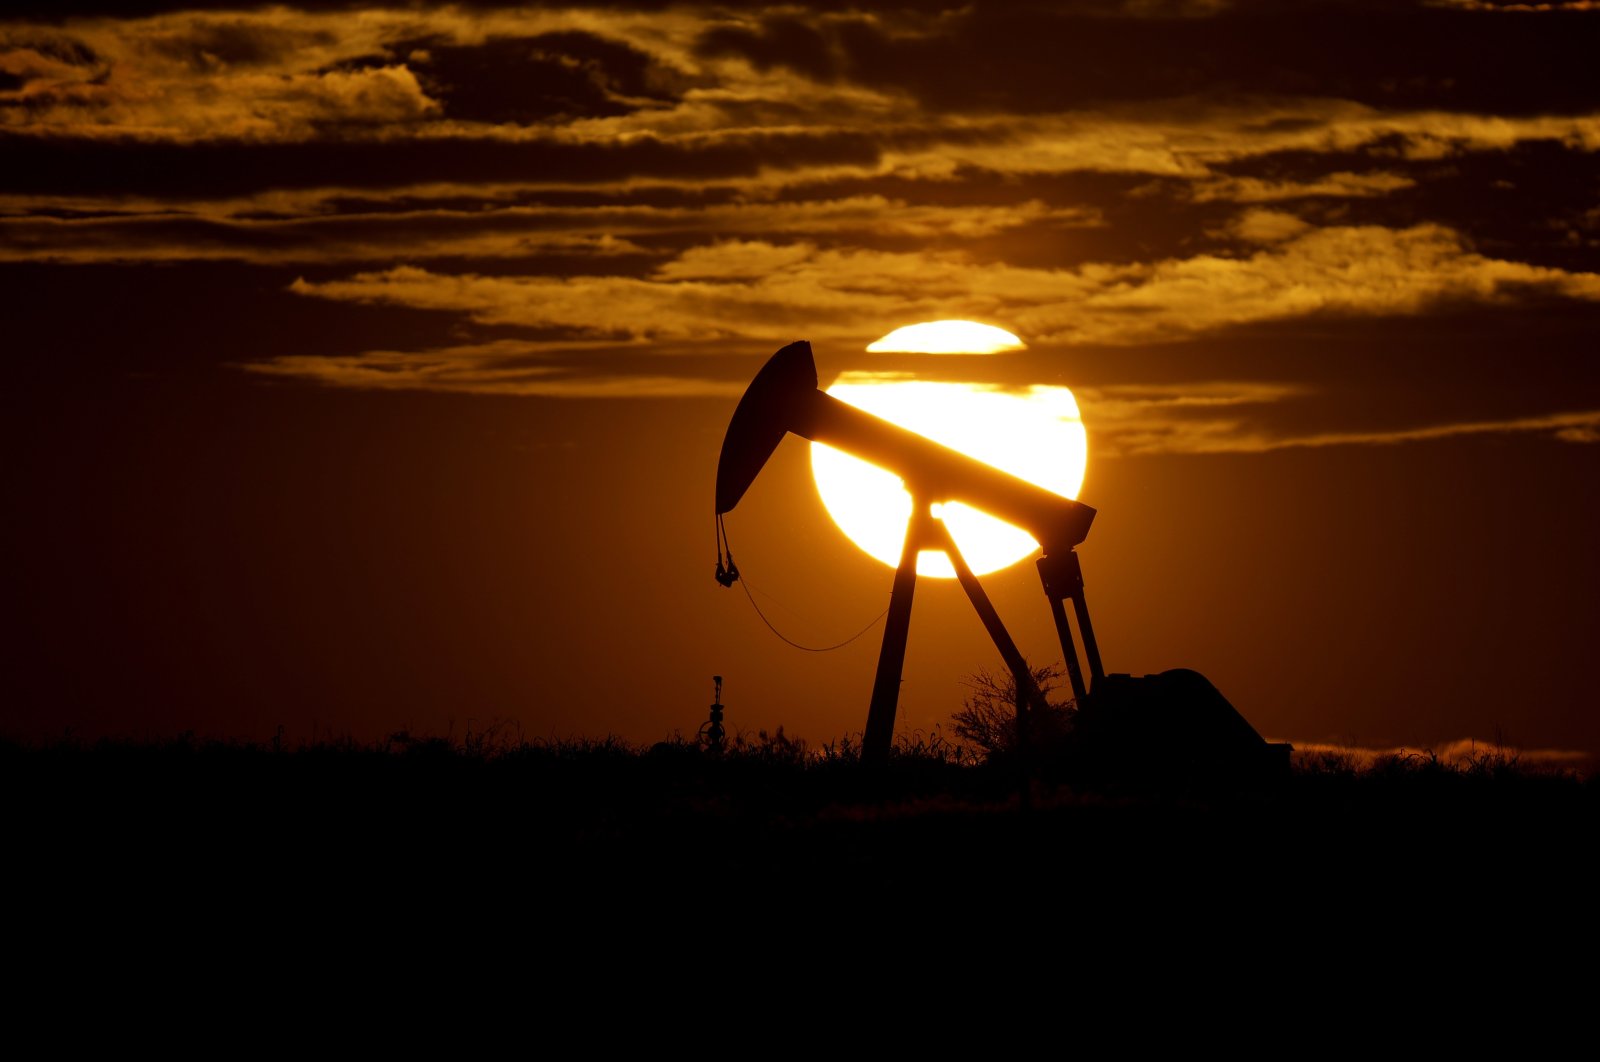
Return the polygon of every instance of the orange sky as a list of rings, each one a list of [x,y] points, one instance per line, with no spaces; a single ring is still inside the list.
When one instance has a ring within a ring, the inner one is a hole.
[[[714,672],[726,676],[730,724],[829,739],[863,725],[877,635],[830,655],[797,654],[772,638],[742,598],[712,582],[711,484],[723,430],[744,384],[779,345],[811,339],[825,383],[846,370],[1074,389],[1093,454],[1081,498],[1101,511],[1081,556],[1109,670],[1200,669],[1269,737],[1382,745],[1498,737],[1527,746],[1600,750],[1588,662],[1595,626],[1599,536],[1600,88],[1588,71],[1600,37],[1600,11],[1473,4],[1074,3],[973,10],[942,3],[754,8],[700,4],[425,7],[149,3],[16,6],[0,27],[0,274],[5,294],[8,643],[0,733],[265,736],[518,725],[527,736],[616,733],[641,741],[699,725]],[[851,634],[885,606],[891,573],[851,548],[820,509],[800,442],[787,441],[728,524],[741,566],[786,634],[816,644]],[[960,706],[962,678],[996,661],[959,589],[923,584],[912,626],[901,726],[931,728]],[[865,345],[898,325],[949,316],[986,320],[1021,335],[1029,349],[985,358],[866,354]],[[1057,652],[1030,564],[985,580],[1026,654],[1043,663]]]

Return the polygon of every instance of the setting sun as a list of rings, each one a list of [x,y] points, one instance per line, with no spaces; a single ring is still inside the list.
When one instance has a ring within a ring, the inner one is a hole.
[[[856,372],[843,374],[826,392],[830,395],[1068,498],[1074,498],[1082,485],[1087,459],[1086,433],[1073,394],[1065,387],[1039,386],[1010,390],[983,384],[918,381],[901,375]],[[897,566],[912,502],[897,476],[823,444],[812,444],[813,475],[824,504],[833,520],[858,547],[887,565]],[[938,510],[975,574],[985,574],[1022,560],[1039,547],[1027,532],[965,505],[948,502]],[[923,552],[916,567],[920,575],[953,578],[954,570],[943,552]],[[973,324],[969,322],[935,322],[898,330],[879,344],[917,328]],[[942,330],[929,336],[950,335]]]
[[[988,354],[1021,349],[1025,346],[1018,337],[1001,328],[967,320],[940,320],[901,327],[868,345],[866,351],[874,353],[975,354]]]

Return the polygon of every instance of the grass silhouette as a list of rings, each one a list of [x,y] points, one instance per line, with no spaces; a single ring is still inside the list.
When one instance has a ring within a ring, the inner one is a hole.
[[[0,743],[0,773],[8,801],[38,820],[110,821],[142,810],[196,823],[217,817],[285,814],[360,815],[383,806],[387,817],[413,811],[423,821],[474,804],[476,819],[536,822],[581,833],[594,821],[656,826],[673,819],[716,818],[716,808],[737,806],[746,820],[772,826],[787,816],[842,812],[863,820],[888,803],[928,800],[994,815],[1017,812],[1015,763],[938,729],[898,736],[885,771],[864,768],[858,734],[814,746],[778,730],[732,733],[723,752],[712,755],[680,735],[646,746],[613,737],[530,740],[506,726],[451,737],[396,732],[375,743],[341,739],[299,743],[202,740],[190,734],[159,742],[65,740],[42,744]],[[1366,764],[1327,750],[1296,754],[1291,776],[1267,788],[1086,786],[1058,779],[1032,781],[1037,809],[1132,807],[1228,815],[1252,813],[1316,814],[1369,806],[1402,815],[1413,807],[1538,807],[1561,816],[1593,813],[1598,777],[1519,762],[1515,753],[1488,747],[1480,754],[1454,763],[1425,752],[1380,756]]]

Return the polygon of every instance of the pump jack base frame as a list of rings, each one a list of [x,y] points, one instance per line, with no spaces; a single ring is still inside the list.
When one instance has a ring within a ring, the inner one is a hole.
[[[1084,780],[1163,783],[1223,779],[1238,781],[1276,780],[1288,775],[1292,745],[1266,742],[1213,685],[1195,671],[1179,669],[1141,677],[1104,673],[1086,601],[1080,560],[1071,547],[1047,551],[1036,563],[1057,630],[1077,710],[1073,733],[1084,756]],[[1026,734],[1028,712],[1048,708],[1025,660],[942,520],[933,515],[931,503],[915,500],[894,582],[863,742],[863,761],[874,766],[886,763],[891,748],[920,552],[941,551],[949,557],[959,582],[1013,676],[1016,688],[1019,731]],[[1066,605],[1070,600],[1089,673],[1086,683]]]

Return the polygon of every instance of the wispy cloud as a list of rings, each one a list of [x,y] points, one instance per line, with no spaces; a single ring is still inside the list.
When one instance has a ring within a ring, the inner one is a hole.
[[[1306,448],[1391,446],[1473,436],[1531,434],[1575,444],[1600,443],[1600,410],[1439,423],[1379,430],[1330,430],[1302,434],[1282,426],[1298,418],[1280,413],[1296,402],[1315,402],[1318,391],[1307,385],[1260,381],[1197,381],[1180,384],[1123,384],[1078,388],[1076,397],[1096,458],[1184,454],[1255,454]],[[692,372],[673,374],[655,345],[612,341],[565,342],[506,340],[419,351],[378,350],[349,356],[289,355],[241,366],[256,374],[365,390],[409,390],[570,398],[641,397],[735,397],[744,391],[745,378],[712,378]],[[852,370],[839,378],[848,382],[910,380],[914,375],[899,371]],[[640,359],[651,359],[658,368],[640,372]]]
[[[1309,388],[1267,383],[1220,382],[1187,384],[1168,388],[1118,387],[1080,390],[1079,396],[1097,455],[1104,457],[1170,454],[1253,454],[1295,449],[1387,446],[1474,436],[1522,434],[1541,435],[1572,444],[1600,443],[1600,410],[1585,410],[1496,419],[1453,421],[1380,430],[1330,430],[1303,434],[1281,426],[1282,418],[1268,415],[1275,404],[1314,397]]]
[[[666,256],[633,242],[633,238],[690,234],[698,239],[755,232],[785,233],[790,236],[872,239],[975,239],[1036,224],[1083,228],[1101,223],[1094,210],[1049,207],[1036,200],[1007,205],[940,206],[904,203],[877,195],[795,202],[739,202],[693,206],[508,206],[485,202],[480,209],[371,210],[359,213],[294,217],[218,216],[216,209],[195,214],[170,210],[83,217],[0,217],[0,261],[108,262],[230,260],[262,263],[422,260],[444,257],[511,258],[549,254]]]
[[[744,382],[616,368],[618,355],[634,353],[613,344],[542,343],[506,340],[415,352],[377,350],[350,356],[288,355],[240,367],[257,375],[313,382],[324,386],[374,391],[432,391],[445,393],[564,398],[649,398],[736,397],[744,388]]]
[[[223,261],[305,269],[291,291],[324,301],[411,307],[459,317],[469,338],[451,349],[265,359],[256,371],[335,385],[554,394],[726,394],[728,383],[575,354],[583,342],[866,341],[897,323],[958,316],[1005,323],[1036,347],[1177,344],[1267,322],[1426,315],[1450,308],[1600,301],[1600,275],[1585,266],[1587,189],[1527,224],[1570,255],[1518,246],[1500,228],[1481,241],[1469,215],[1397,224],[1463,161],[1543,146],[1583,172],[1600,145],[1600,92],[1548,58],[1578,48],[1555,20],[1413,5],[1385,14],[1361,6],[1320,22],[1331,54],[1260,63],[1261,40],[1300,41],[1304,25],[1264,8],[1127,4],[1065,10],[752,11],[675,6],[659,10],[470,8],[192,12],[5,23],[0,39],[0,261],[58,264]],[[1207,384],[1179,396],[1104,389],[1085,397],[1101,453],[1244,452],[1521,432],[1591,443],[1599,430],[1584,409],[1354,431],[1284,431],[1282,411],[1304,396],[1274,383]],[[1497,42],[1508,69],[1550,74],[1519,79],[1460,69],[1410,47],[1444,25]],[[565,354],[529,342],[471,343],[472,325],[566,339]],[[1186,64],[1125,63],[1133,54],[1189,56]],[[1125,230],[1129,202],[1146,214]]]
[[[1600,409],[1497,420],[1482,420],[1382,431],[1354,431],[1332,432],[1276,438],[1244,438],[1231,443],[1213,441],[1210,448],[1199,448],[1194,452],[1261,452],[1267,450],[1359,445],[1368,446],[1435,440],[1464,436],[1526,433],[1547,434],[1567,442],[1584,443],[1600,440]]]
[[[487,46],[497,40],[535,38],[542,34],[601,35],[645,55],[690,57],[670,42],[692,34],[688,18],[672,13],[558,11],[476,12],[452,7],[427,11],[374,8],[354,17],[343,11],[314,12],[283,6],[265,10],[212,13],[183,11],[132,19],[82,18],[55,24],[19,24],[0,29],[0,68],[26,77],[11,108],[0,108],[0,124],[42,133],[181,141],[215,138],[291,141],[324,135],[332,126],[376,136],[415,135],[417,122],[448,123],[448,85],[422,86],[432,63],[428,47]]]
[[[1375,145],[1401,157],[1430,158],[1551,139],[1593,151],[1600,142],[1594,103],[1571,72],[1553,78],[1540,50],[1574,46],[1553,27],[1519,43],[1508,62],[1543,63],[1544,79],[1452,73],[1498,89],[1468,93],[1442,76],[1396,80],[1392,71],[1345,66],[1331,82],[1344,90],[1317,94],[1283,62],[1260,63],[1224,4],[1195,18],[1120,19],[1037,13],[1017,19],[985,12],[783,15],[777,22],[715,10],[373,8],[358,15],[276,8],[223,13],[176,12],[139,19],[92,18],[0,28],[0,68],[16,86],[0,90],[0,126],[38,136],[195,143],[208,141],[311,142],[328,137],[541,140],[615,149],[643,136],[679,148],[704,148],[761,131],[870,134],[883,156],[844,164],[851,172],[947,175],[972,166],[1003,173],[1134,172],[1204,179],[1196,194],[1247,201],[1304,195],[1367,196],[1392,191],[1404,177],[1339,171],[1311,181],[1232,180],[1211,171],[1217,163],[1287,151],[1346,152]],[[1117,54],[1153,47],[1152,35],[1188,60],[1150,82],[1159,62],[1126,63],[1116,76],[1074,80]],[[1257,16],[1250,30],[1304,37],[1292,18]],[[1428,37],[1426,17],[1414,12],[1374,27]],[[1504,112],[1509,79],[1521,94],[1545,90],[1551,97]],[[1356,11],[1333,25],[1357,38],[1367,13]],[[1100,52],[1063,66],[1056,52],[1080,52],[1098,39]],[[795,180],[794,166],[774,166],[779,182]],[[1015,76],[997,79],[988,71],[998,64]]]
[[[564,329],[583,335],[774,338],[793,335],[854,336],[880,329],[883,322],[968,318],[1013,322],[1029,342],[1120,344],[1179,340],[1249,323],[1313,316],[1410,315],[1451,303],[1510,304],[1533,297],[1600,300],[1600,276],[1495,259],[1469,251],[1454,232],[1434,224],[1409,228],[1337,227],[1299,230],[1246,257],[1199,256],[1144,264],[1092,264],[1064,271],[978,264],[958,253],[834,250],[807,243],[729,241],[688,249],[644,276],[525,277],[435,273],[412,266],[355,275],[342,280],[295,282],[294,292],[325,299],[392,304],[461,313],[481,323]]]
[[[1190,195],[1198,202],[1223,201],[1254,203],[1315,198],[1367,198],[1381,196],[1416,186],[1415,179],[1391,172],[1352,173],[1339,171],[1309,180],[1271,180],[1252,177],[1218,176],[1199,179],[1190,186]]]

